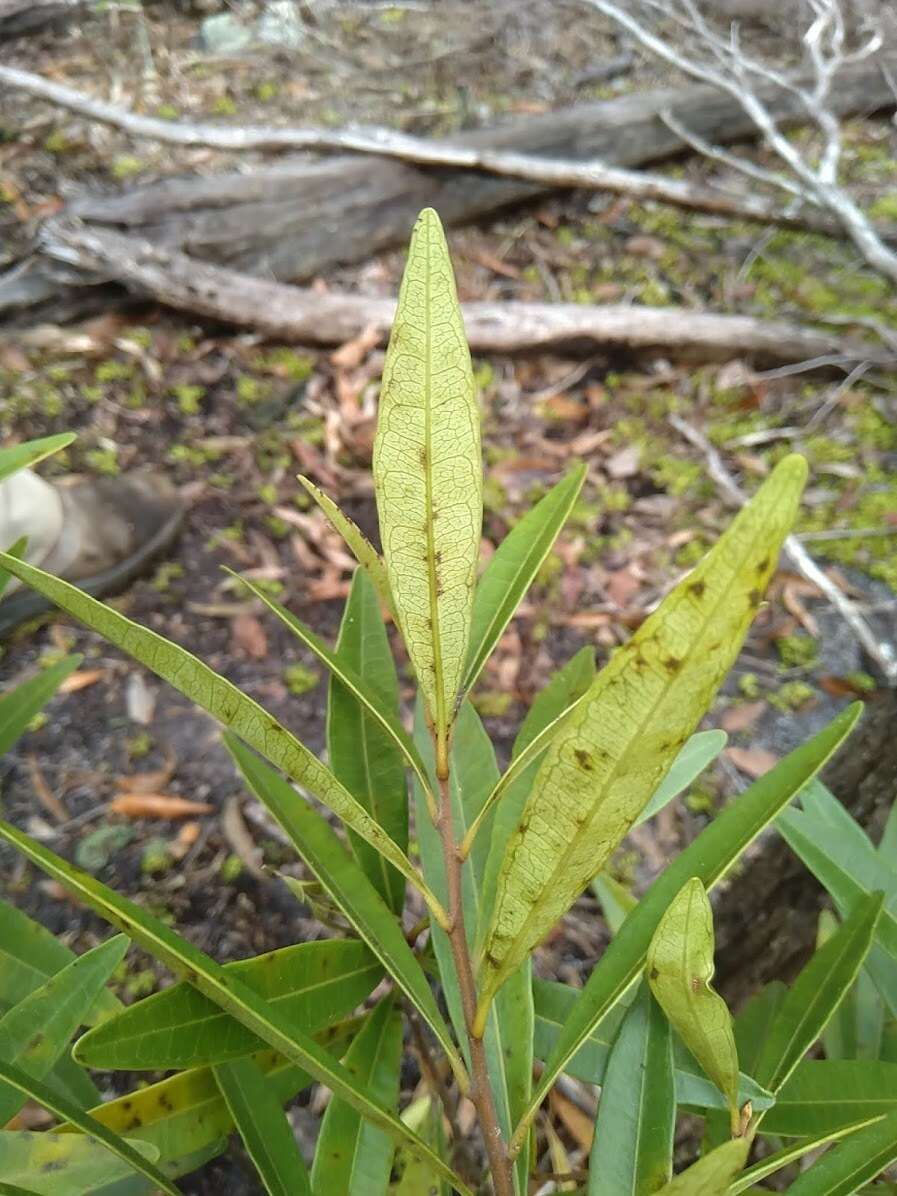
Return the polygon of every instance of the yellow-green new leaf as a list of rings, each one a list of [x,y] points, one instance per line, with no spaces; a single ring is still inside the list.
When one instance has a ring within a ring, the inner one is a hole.
[[[437,736],[440,773],[445,774],[448,734],[466,662],[482,520],[482,475],[479,421],[471,365],[445,237],[437,214],[429,208],[420,214],[412,236],[394,324],[384,366],[373,466],[382,545],[398,622]]]
[[[714,938],[711,905],[700,879],[692,878],[682,888],[659,923],[647,954],[647,977],[655,998],[684,1043],[726,1098],[733,1127],[738,1124],[738,1059],[731,1016],[724,1001],[710,986],[713,973]]]
[[[416,885],[436,918],[445,922],[446,916],[407,856],[324,764],[313,753],[256,702],[185,649],[129,619],[66,582],[1,552],[0,566],[123,649],[233,731],[335,813],[362,838],[382,854],[399,872]]]
[[[617,651],[551,743],[541,763],[519,825],[509,841],[498,878],[495,904],[481,964],[481,1020],[494,993],[580,894],[630,829],[709,705],[736,656],[776,564],[780,547],[792,525],[806,474],[806,461],[793,455],[781,463],[703,561],[669,595],[625,646]]]
[[[333,527],[341,536],[372,582],[381,600],[390,612],[394,615],[394,611],[388,576],[384,562],[377,551],[353,520],[342,512],[338,505],[308,479],[298,474],[298,480],[317,504]]]
[[[710,1152],[659,1190],[656,1196],[725,1196],[731,1182],[744,1167],[750,1148],[750,1141],[741,1137],[725,1143]]]

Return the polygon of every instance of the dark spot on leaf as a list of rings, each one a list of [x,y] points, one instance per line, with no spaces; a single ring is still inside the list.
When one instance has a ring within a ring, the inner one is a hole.
[[[762,592],[757,589],[752,589],[749,594],[749,605],[753,608],[758,608],[762,600]]]
[[[756,571],[758,575],[764,573],[768,568],[770,564],[770,560],[769,556],[765,556],[762,561],[758,563]]]
[[[696,580],[687,585],[687,592],[693,595],[697,598],[701,598],[704,594],[706,590],[706,583],[701,580]]]
[[[585,771],[593,771],[594,763],[592,756],[586,751],[582,749],[575,749],[574,753],[578,766]]]
[[[682,660],[673,656],[668,656],[663,662],[663,666],[671,675],[675,675],[682,667]]]
[[[658,969],[653,966],[649,974],[649,980],[656,980],[659,975]]]

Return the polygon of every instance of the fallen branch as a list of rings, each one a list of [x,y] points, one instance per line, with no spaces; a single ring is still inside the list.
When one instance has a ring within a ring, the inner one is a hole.
[[[86,8],[87,0],[0,0],[0,42],[8,41],[33,34],[53,25],[60,25]]]
[[[132,112],[25,71],[0,65],[0,82],[72,112],[112,126],[134,136],[182,146],[200,146],[224,151],[303,150],[354,152],[386,157],[420,166],[474,170],[527,181],[553,188],[574,188],[618,194],[640,200],[654,200],[690,210],[841,237],[845,235],[843,227],[835,218],[805,208],[794,212],[759,195],[743,195],[650,172],[628,170],[599,161],[583,163],[426,139],[379,127],[360,127],[337,131],[313,128],[256,126],[231,127],[214,124],[164,120]],[[897,240],[897,227],[878,230],[883,238]]]
[[[879,640],[854,603],[835,585],[815,562],[797,536],[792,534],[787,537],[784,544],[784,553],[794,568],[819,589],[841,616],[889,686],[897,688],[897,653],[893,645]],[[681,417],[674,414],[669,417],[671,425],[690,443],[704,454],[709,474],[720,490],[734,505],[743,505],[746,497],[725,465],[719,453],[702,433]]]
[[[60,219],[46,223],[41,237],[42,250],[53,259],[127,286],[131,291],[180,310],[253,329],[277,340],[319,345],[339,345],[370,329],[385,342],[393,321],[395,301],[356,295],[325,293],[264,280],[200,262],[178,251],[163,248],[146,241]],[[463,305],[468,341],[473,352],[519,353],[535,351],[594,352],[596,348],[638,351],[657,351],[685,360],[718,361],[747,356],[763,363],[819,358],[829,365],[848,367],[859,359],[889,364],[894,358],[859,343],[851,343],[800,325],[672,308],[507,302],[473,302]]]

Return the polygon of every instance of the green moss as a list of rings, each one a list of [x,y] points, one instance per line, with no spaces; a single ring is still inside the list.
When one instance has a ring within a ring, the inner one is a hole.
[[[52,131],[44,140],[43,147],[46,152],[56,155],[60,155],[68,152],[74,148],[76,143],[70,139],[68,135],[64,130],[57,128]]]
[[[478,393],[482,393],[492,388],[495,383],[495,373],[494,368],[488,360],[476,359],[473,364],[473,375],[475,387]]]
[[[289,693],[295,697],[301,696],[313,689],[318,683],[320,679],[319,673],[300,664],[294,664],[286,667],[283,671],[283,680]]]
[[[279,347],[270,350],[259,358],[257,364],[261,370],[284,377],[293,382],[304,382],[313,374],[315,363],[313,359],[288,347]]]
[[[750,672],[745,672],[738,678],[737,687],[741,695],[750,700],[755,700],[761,695],[761,688],[759,679],[756,673]]]
[[[125,742],[125,749],[129,758],[135,760],[145,757],[152,749],[154,745],[154,741],[152,735],[146,731],[142,731],[129,738]]]
[[[893,221],[897,222],[897,193],[892,193],[878,198],[872,205],[869,210],[869,215],[874,219],[885,221]]]
[[[697,564],[704,556],[709,547],[702,537],[696,537],[683,544],[677,551],[675,557],[676,564],[681,568],[690,568]]]
[[[217,98],[213,103],[211,107],[211,114],[218,116],[232,116],[237,114],[237,106],[234,100],[230,96],[224,95]]]
[[[180,116],[180,111],[176,106],[166,103],[159,106],[156,111],[156,114],[159,119],[172,120],[178,120]]]
[[[117,155],[112,161],[110,168],[111,175],[117,180],[122,181],[133,177],[139,174],[145,169],[146,165],[144,161],[133,155]]]
[[[700,463],[681,457],[670,455],[657,460],[649,469],[651,479],[657,487],[674,496],[688,496],[697,497],[707,490],[706,470]]]
[[[769,703],[781,711],[793,711],[799,709],[816,696],[814,688],[804,682],[795,680],[782,685],[776,693],[769,695]]]
[[[254,92],[256,99],[263,103],[267,103],[277,98],[280,93],[280,87],[278,83],[271,81],[261,81],[255,87]]]
[[[236,380],[236,396],[239,403],[250,406],[261,402],[269,396],[270,392],[269,384],[249,374],[239,374]]]
[[[219,871],[219,877],[224,884],[232,884],[238,880],[244,871],[244,866],[240,857],[235,854],[229,854],[222,862]]]
[[[266,515],[264,521],[265,526],[270,534],[276,539],[284,539],[290,534],[291,530],[290,524],[282,518],[276,515]]]
[[[199,412],[200,404],[206,393],[205,387],[199,385],[181,384],[173,387],[171,392],[176,401],[180,411],[186,415],[194,415]]]
[[[501,481],[492,474],[485,478],[483,486],[483,505],[486,512],[503,514],[507,512],[508,502],[507,490]]]
[[[97,364],[94,374],[95,381],[102,385],[122,381],[130,381],[135,375],[136,367],[133,362],[110,359]]]
[[[148,841],[143,850],[141,858],[141,871],[146,875],[153,875],[162,874],[170,870],[174,862],[169,845],[163,838],[153,838]]]
[[[172,582],[184,576],[184,569],[182,565],[176,562],[168,561],[159,565],[151,582],[152,588],[161,593],[167,592],[171,587]]]
[[[91,472],[104,476],[117,476],[120,472],[120,466],[118,460],[118,450],[116,445],[102,448],[91,449],[85,453],[84,458],[85,464]]]
[[[806,667],[814,663],[818,655],[818,644],[810,635],[800,633],[779,637],[775,642],[778,654],[782,665],[787,668]]]
[[[684,802],[687,808],[693,813],[697,814],[712,815],[716,808],[717,798],[715,794],[701,788],[696,788],[685,795]]]
[[[866,693],[874,692],[878,687],[875,678],[868,673],[863,671],[855,671],[846,675],[845,679],[857,692]]]

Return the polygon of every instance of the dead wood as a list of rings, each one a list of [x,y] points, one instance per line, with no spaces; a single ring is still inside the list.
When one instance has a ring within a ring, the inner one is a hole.
[[[359,126],[341,131],[313,128],[282,128],[267,126],[239,126],[164,120],[123,109],[34,74],[0,65],[0,82],[78,114],[125,131],[131,135],[177,145],[206,147],[229,151],[290,150],[349,151],[391,158],[420,166],[475,170],[559,189],[570,188],[609,192],[641,200],[656,200],[686,209],[841,237],[845,235],[842,225],[830,215],[802,207],[798,210],[760,195],[742,194],[650,172],[630,170],[598,161],[584,163],[422,138],[384,128]],[[897,239],[897,228],[880,230],[886,239]]]
[[[162,246],[266,277],[303,281],[340,263],[355,262],[404,241],[419,209],[434,205],[447,224],[468,223],[503,208],[542,196],[549,188],[544,184],[452,168],[419,166],[396,160],[339,156],[319,163],[300,158],[208,178],[170,179],[125,190],[119,196],[85,195],[71,202],[66,212],[91,225],[126,230]],[[684,142],[661,118],[671,111],[682,126],[723,143],[756,135],[751,121],[732,99],[706,87],[691,86],[644,93],[513,121],[459,136],[454,144],[478,151],[506,151],[580,162],[597,159],[606,164],[632,167],[659,161],[683,150]],[[893,104],[893,95],[878,67],[865,62],[844,72],[836,99],[840,114],[870,111]],[[29,273],[27,300],[30,304],[65,299],[71,309],[71,295],[39,254]],[[768,98],[776,118],[785,126],[801,120],[800,104],[785,92]],[[11,311],[22,299],[21,276],[0,278],[0,313]],[[40,314],[52,319],[52,306]]]
[[[176,250],[160,247],[148,241],[58,218],[47,223],[42,234],[42,250],[67,268],[78,267],[98,279],[117,281],[139,296],[148,297],[180,310],[253,329],[273,339],[315,345],[341,344],[372,328],[385,343],[396,310],[394,300],[310,290],[256,278],[200,262]],[[673,308],[563,304],[476,302],[463,305],[468,340],[474,352],[516,353],[534,351],[594,352],[596,348],[625,351],[654,351],[686,360],[716,361],[745,356],[763,364],[783,364],[816,359],[821,369],[877,358],[878,350],[798,325]]]
[[[52,26],[60,26],[67,20],[86,7],[86,0],[0,0],[0,43],[37,33]]]

